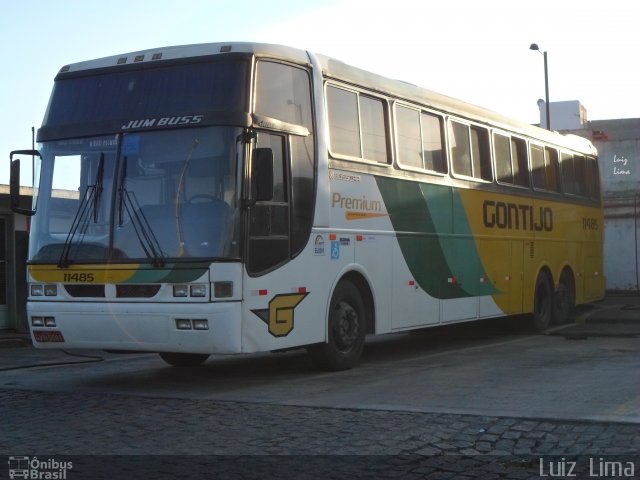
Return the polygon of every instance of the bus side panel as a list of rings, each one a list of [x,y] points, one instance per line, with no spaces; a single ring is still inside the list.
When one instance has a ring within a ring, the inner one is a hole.
[[[329,236],[326,232],[314,230],[307,245],[299,255],[285,264],[267,273],[257,276],[250,276],[245,272],[243,280],[244,296],[242,322],[242,352],[251,352],[277,350],[324,342],[326,337],[326,316],[328,301],[333,285],[333,278],[343,262],[348,263],[353,261],[353,249],[344,247],[341,258],[332,263]]]
[[[393,260],[392,276],[393,280],[393,296],[392,300],[393,324],[393,330],[438,324],[440,320],[440,301],[428,295],[419,285],[409,269],[401,251],[395,241],[396,245],[392,252]]]
[[[389,253],[397,251],[397,244],[391,232],[377,233],[355,234],[355,264],[360,267],[363,275],[371,287],[375,311],[375,325],[374,332],[377,334],[391,332],[392,312],[392,294],[395,282],[394,276],[389,274],[393,268],[393,259],[394,255]]]

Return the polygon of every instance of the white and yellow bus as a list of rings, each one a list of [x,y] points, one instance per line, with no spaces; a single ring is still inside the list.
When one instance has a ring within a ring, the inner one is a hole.
[[[567,319],[573,305],[600,299],[604,292],[602,259],[603,223],[596,150],[587,140],[537,128],[403,82],[387,79],[321,55],[277,45],[230,43],[161,48],[67,65],[60,69],[38,137],[38,151],[12,151],[12,187],[15,211],[30,215],[28,317],[35,346],[45,348],[80,348],[157,352],[171,365],[194,365],[212,355],[305,348],[330,369],[347,369],[358,363],[366,336],[520,313],[536,330]],[[18,207],[20,157],[36,163],[37,179],[32,210]]]

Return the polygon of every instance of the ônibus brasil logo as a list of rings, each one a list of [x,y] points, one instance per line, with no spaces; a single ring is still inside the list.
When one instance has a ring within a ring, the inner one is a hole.
[[[67,471],[73,469],[73,462],[61,461],[50,458],[44,460],[40,460],[36,457],[20,456],[9,456],[8,461],[9,476],[10,480],[17,479],[44,480],[67,480]]]

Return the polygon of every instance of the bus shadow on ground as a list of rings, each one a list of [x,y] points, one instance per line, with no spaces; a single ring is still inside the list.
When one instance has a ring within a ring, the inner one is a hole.
[[[316,365],[303,348],[280,352],[262,353],[229,356],[215,355],[203,364],[195,367],[174,367],[167,365],[158,357],[143,356],[139,362],[133,361],[125,372],[115,365],[99,375],[84,380],[82,384],[94,388],[117,388],[148,394],[159,393],[164,390],[201,391],[208,388],[212,393],[274,384],[280,381],[310,381],[331,376],[337,380],[342,376],[357,376],[369,371],[368,367],[425,357],[441,352],[483,344],[488,341],[512,338],[529,334],[516,316],[461,324],[441,326],[368,338],[360,365],[346,372],[327,372]]]

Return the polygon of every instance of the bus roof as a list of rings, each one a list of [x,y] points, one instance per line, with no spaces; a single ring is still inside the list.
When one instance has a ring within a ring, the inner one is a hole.
[[[216,55],[223,55],[231,53],[246,53],[286,60],[298,63],[309,63],[309,57],[306,51],[291,47],[273,44],[245,42],[220,42],[212,43],[163,47],[127,53],[65,65],[60,69],[60,74],[135,64],[153,63],[154,62],[211,56]]]
[[[399,80],[394,80],[347,64],[339,60],[320,54],[316,54],[324,76],[349,83],[396,98],[400,98],[416,102],[426,107],[453,114],[474,121],[574,150],[593,155],[597,153],[595,148],[590,141],[582,137],[552,132],[502,115],[496,112]],[[220,42],[214,43],[162,47],[117,55],[65,65],[60,71],[60,77],[81,71],[188,58],[193,58],[234,53],[245,53],[291,61],[295,63],[308,64],[313,54],[297,48],[273,44],[245,42]]]

